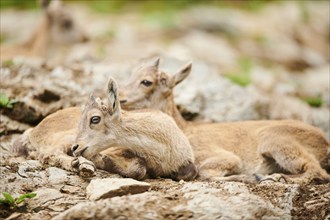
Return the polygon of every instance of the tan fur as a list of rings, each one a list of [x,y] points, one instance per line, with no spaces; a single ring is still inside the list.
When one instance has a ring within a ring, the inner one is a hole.
[[[41,1],[43,2],[47,2],[42,5],[44,12],[40,20],[40,22],[29,39],[25,42],[21,44],[17,45],[1,45],[0,54],[1,52],[1,62],[10,59],[16,56],[47,58],[54,56],[54,51],[58,50],[60,46],[65,46],[80,42],[84,42],[87,41],[87,37],[79,27],[78,27],[70,13],[62,4],[60,0],[54,0],[50,2],[46,0]]]
[[[108,99],[107,104],[98,98],[91,97],[84,110],[81,119],[77,139],[78,146],[73,149],[73,153],[90,159],[99,153],[109,148],[120,146],[130,150],[136,156],[145,159],[147,174],[156,177],[170,177],[174,179],[181,179],[180,173],[186,166],[190,166],[194,161],[193,152],[188,140],[181,130],[178,127],[173,119],[160,111],[142,111],[122,112],[119,101],[116,82],[110,78],[108,85]],[[193,175],[186,178],[181,178],[188,180],[194,178],[197,170],[193,169]],[[94,119],[98,119],[97,123],[92,123]]]
[[[77,140],[80,144],[80,148],[83,146],[90,146],[83,152],[83,156],[95,163],[96,167],[110,172],[117,173],[123,176],[138,179],[161,176],[167,177],[179,180],[182,179],[189,180],[196,177],[197,171],[194,165],[194,158],[192,150],[188,140],[177,126],[174,120],[163,113],[159,111],[151,111],[121,112],[119,102],[115,97],[116,109],[112,109],[102,104],[100,99],[95,102],[89,102],[90,106],[86,105],[83,115],[81,108],[75,107],[60,110],[55,113],[50,115],[38,124],[35,128],[27,130],[19,139],[14,142],[13,151],[19,154],[32,155],[34,150],[41,162],[48,164],[61,167],[68,170],[75,171],[76,169],[73,165],[77,159],[72,156],[71,148]],[[89,128],[89,117],[95,114],[104,117],[105,123],[93,130]],[[86,161],[78,161],[77,168]]]
[[[320,130],[316,128],[298,121],[251,121],[224,123],[195,123],[187,122],[183,119],[175,105],[172,91],[174,87],[188,76],[191,70],[191,64],[188,64],[171,77],[158,69],[159,59],[152,65],[143,66],[134,71],[128,84],[123,90],[121,94],[121,99],[122,107],[130,110],[142,108],[151,108],[158,109],[172,116],[180,127],[188,137],[190,142],[193,147],[196,158],[196,164],[199,166],[201,179],[223,180],[230,180],[230,178],[218,178],[236,174],[260,174],[285,173],[292,174],[287,179],[299,183],[306,183],[314,180],[329,181],[330,179],[326,171],[321,168],[320,161],[325,168],[329,169],[330,151],[330,146],[324,135]],[[150,81],[147,86],[145,80]]]
[[[77,160],[72,156],[71,147],[75,142],[82,111],[80,107],[73,107],[60,110],[48,116],[35,127],[27,130],[24,134],[14,141],[12,151],[17,155],[29,156],[33,158],[36,157],[45,164],[61,167],[67,170],[80,172],[80,162],[73,168],[73,163]],[[112,148],[102,152],[99,156],[92,159],[92,160],[96,167],[113,173],[119,173],[124,176],[142,180],[146,175],[145,164],[141,158],[131,156],[131,152],[129,150],[121,148]]]

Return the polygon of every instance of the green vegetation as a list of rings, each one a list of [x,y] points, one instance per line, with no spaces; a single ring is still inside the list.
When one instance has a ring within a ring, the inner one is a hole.
[[[123,10],[138,10],[142,12],[150,12],[156,10],[178,10],[198,4],[218,6],[219,7],[231,7],[240,8],[244,10],[248,10],[255,11],[260,9],[270,2],[276,0],[248,0],[242,1],[220,0],[170,0],[172,1],[164,0],[138,0],[140,1],[132,0],[95,0],[91,1],[81,0],[63,0],[64,2],[73,3],[77,3],[89,5],[94,12],[105,13],[114,13],[119,12]],[[0,0],[0,9],[8,8],[27,9],[38,8],[38,0]]]
[[[14,63],[12,59],[7,59],[9,60],[5,60],[2,62],[2,66],[5,67],[9,68],[14,66]]]
[[[321,97],[306,97],[301,99],[310,105],[310,106],[315,107],[321,107],[323,103],[323,102]]]
[[[5,41],[5,36],[1,34],[0,35],[0,44]]]
[[[37,4],[38,1],[28,0],[0,0],[0,9],[9,8],[25,9],[29,9],[36,8]]]
[[[0,93],[0,108],[13,108],[13,105],[17,102],[16,100],[12,100],[7,97],[4,93]]]
[[[145,14],[144,19],[144,20],[146,23],[155,24],[160,26],[163,28],[173,28],[175,25],[176,15],[175,11],[171,10],[167,10],[163,11],[164,10],[160,10],[159,11],[155,11]]]
[[[234,83],[239,85],[242,86],[246,86],[250,84],[251,83],[251,79],[250,76],[253,66],[252,60],[248,58],[241,58],[239,61],[239,67],[237,72],[227,73],[225,73],[225,77],[227,78]]]
[[[262,45],[266,45],[270,43],[266,36],[262,34],[258,34],[254,36],[251,38],[255,40],[253,41],[255,41],[259,44]]]
[[[306,2],[304,1],[299,1],[299,4],[301,17],[304,23],[308,23],[310,19],[310,15],[307,9]]]
[[[145,13],[151,12],[157,10],[158,12],[161,8],[162,11],[177,10],[193,5],[207,2],[209,4],[215,1],[192,0],[178,0],[172,1],[160,0],[154,1],[156,0],[145,0],[141,1],[127,0],[122,1],[118,0],[109,0],[107,1],[91,1],[85,2],[95,11],[101,13],[114,13],[119,12],[124,10],[127,11],[132,11],[130,10],[139,11]]]
[[[17,198],[14,199],[12,195],[11,194],[7,192],[3,192],[2,195],[3,193],[4,198],[0,198],[0,204],[5,206],[9,206],[12,210],[13,209],[17,208],[19,204],[25,201],[25,199],[29,198],[33,198],[38,194],[34,193],[29,193],[23,194]]]

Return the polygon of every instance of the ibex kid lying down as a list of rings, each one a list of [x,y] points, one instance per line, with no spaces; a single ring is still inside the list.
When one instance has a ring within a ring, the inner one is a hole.
[[[173,88],[187,77],[191,71],[192,63],[187,64],[175,74],[171,76],[159,70],[159,59],[152,65],[143,65],[133,73],[129,82],[122,92],[121,102],[123,108],[133,110],[133,109],[150,108],[158,109],[173,117],[179,126],[187,136],[194,150],[197,166],[199,166],[199,178],[206,180],[242,180],[246,177],[256,174],[266,175],[275,173],[292,174],[290,175],[282,175],[285,179],[298,183],[307,183],[313,181],[329,182],[330,176],[322,167],[330,171],[330,144],[321,131],[316,128],[298,121],[287,120],[283,121],[248,121],[224,123],[201,123],[185,122],[175,105],[173,95]],[[236,176],[230,175],[241,174]]]
[[[59,46],[70,45],[75,43],[84,42],[88,39],[81,29],[76,23],[68,9],[63,6],[61,0],[40,0],[41,6],[43,10],[43,14],[40,20],[39,24],[30,37],[27,41],[19,45],[1,45],[1,61],[7,60],[19,55],[29,57],[35,57],[46,58],[54,55],[53,52],[58,49]]]
[[[172,118],[160,111],[134,111],[130,112],[122,111],[119,103],[116,82],[110,78],[108,85],[108,99],[105,103],[101,99],[91,96],[83,111],[78,108],[70,108],[59,111],[45,118],[39,125],[25,133],[14,145],[14,151],[19,152],[34,148],[42,161],[54,165],[60,166],[68,170],[73,170],[73,167],[78,167],[82,172],[86,172],[86,166],[80,166],[87,162],[81,156],[93,161],[96,167],[128,177],[139,179],[161,177],[167,177],[176,180],[191,180],[197,176],[197,170],[194,164],[194,155],[188,140]],[[78,160],[69,155],[71,146],[73,155],[78,156]]]

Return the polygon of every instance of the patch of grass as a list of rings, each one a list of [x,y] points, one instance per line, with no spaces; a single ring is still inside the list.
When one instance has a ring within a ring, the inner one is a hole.
[[[155,24],[160,26],[163,28],[173,28],[175,25],[176,16],[176,12],[172,10],[167,10],[163,11],[157,11],[146,13],[144,16],[144,21],[151,24]]]
[[[251,82],[250,77],[248,75],[244,75],[242,74],[240,75],[228,75],[226,76],[228,79],[234,83],[244,87],[250,84]]]
[[[298,4],[299,4],[300,12],[301,17],[303,22],[306,23],[308,23],[310,20],[310,15],[307,8],[306,3],[305,1],[299,1]]]
[[[112,29],[108,29],[105,33],[105,37],[107,37],[109,39],[113,39],[116,35],[116,31]]]
[[[87,3],[95,12],[102,13],[116,13],[125,10],[129,11],[132,10],[139,11],[142,13],[146,13],[154,11],[165,10],[177,10],[197,4],[202,3],[206,3],[208,4],[214,1],[194,0],[173,0],[169,1],[165,0],[142,0],[138,1],[134,0],[106,0],[98,1],[80,1],[78,2]]]
[[[13,108],[13,105],[17,102],[16,100],[12,100],[7,97],[4,93],[0,93],[0,108],[9,108],[9,109]]]
[[[7,192],[4,192],[2,193],[4,198],[0,198],[0,204],[8,207],[12,209],[16,209],[20,203],[25,202],[25,199],[29,198],[33,198],[38,194],[34,193],[28,193],[20,195],[19,197],[14,199],[12,195],[11,194]]]
[[[0,9],[10,8],[25,9],[29,9],[36,8],[38,4],[37,5],[37,1],[25,0],[0,0]]]
[[[258,34],[252,37],[254,41],[258,43],[258,44],[265,45],[269,44],[270,43],[266,36],[262,34]]]
[[[251,83],[251,79],[250,76],[253,66],[252,60],[248,58],[241,58],[239,61],[239,66],[238,71],[229,73],[225,73],[225,75],[224,76],[234,83],[244,87],[250,84]]]
[[[14,66],[14,63],[12,59],[7,59],[9,60],[5,60],[2,62],[2,66],[5,67],[9,68]]]
[[[321,97],[305,97],[301,99],[304,101],[312,107],[321,107],[323,103],[323,102]]]
[[[0,44],[4,42],[5,42],[6,37],[4,35],[0,34]]]
[[[90,8],[94,11],[98,13],[103,13],[103,14],[119,12],[120,11],[129,3],[134,3],[134,1],[126,1],[112,0],[108,1],[105,0],[101,1],[94,1],[82,2],[88,4]],[[79,2],[81,2],[80,0]]]
[[[272,2],[275,2],[284,1],[282,0],[241,0],[231,1],[233,0],[222,0],[220,1],[214,1],[214,4],[217,6],[221,7],[234,8],[238,8],[244,10],[253,12],[257,12],[261,10],[268,4]]]

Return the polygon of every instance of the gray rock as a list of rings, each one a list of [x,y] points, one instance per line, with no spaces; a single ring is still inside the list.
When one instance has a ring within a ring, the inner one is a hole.
[[[35,198],[29,201],[29,205],[32,207],[36,207],[43,208],[49,206],[49,205],[55,203],[53,202],[63,197],[65,196],[58,191],[59,190],[48,188],[44,188],[42,187],[35,191],[35,192],[37,195]]]
[[[48,175],[48,180],[50,184],[54,184],[54,185],[58,184],[62,184],[67,182],[68,178],[67,173],[65,170],[55,167],[50,167],[47,169]]]
[[[134,194],[141,193],[146,191],[150,188],[150,184],[132,179],[128,178],[106,178],[104,179],[95,179],[91,181],[86,190],[87,190],[87,197],[91,200],[96,200],[108,198],[130,194]]]
[[[134,195],[117,197],[109,199],[92,202],[87,202],[78,204],[57,216],[53,219],[101,219],[105,218],[136,219],[185,219],[189,218],[194,219],[291,219],[292,200],[297,193],[297,186],[292,185],[276,184],[274,193],[277,196],[268,196],[269,194],[263,194],[261,189],[265,188],[268,190],[275,186],[256,186],[255,191],[241,183],[228,182],[222,183],[189,182],[177,185],[168,188],[165,192],[161,190],[142,193]]]
[[[215,122],[258,119],[259,115],[255,108],[256,102],[252,93],[241,87],[232,83],[220,75],[216,68],[206,64],[204,62],[194,61],[191,74],[180,84],[174,89],[175,102],[183,111],[198,114],[202,117]],[[162,58],[160,64],[160,69],[173,75],[186,62],[181,62],[175,59],[167,58]]]
[[[38,176],[38,174],[34,172],[42,168],[42,167],[41,163],[39,161],[35,160],[29,160],[25,162],[24,162],[19,165],[17,173],[22,177],[26,177],[25,178],[29,177]]]

